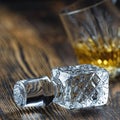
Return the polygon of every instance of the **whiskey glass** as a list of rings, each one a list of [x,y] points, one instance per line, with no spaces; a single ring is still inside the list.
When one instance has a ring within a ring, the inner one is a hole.
[[[102,67],[108,70],[110,74],[110,76],[114,78],[120,74],[120,14],[115,7],[111,2],[111,0],[81,0],[65,8],[61,11],[60,16],[61,20],[71,43],[74,49],[76,56],[78,60],[78,63],[83,64],[91,64],[96,65],[100,67]]]

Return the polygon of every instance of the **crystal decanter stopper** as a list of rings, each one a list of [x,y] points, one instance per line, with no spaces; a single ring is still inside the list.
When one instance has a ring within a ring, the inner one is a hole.
[[[109,76],[108,72],[104,69],[96,66],[88,65],[84,64],[84,65],[71,66],[63,67],[52,69],[52,73],[51,80],[46,76],[40,78],[34,79],[22,80],[17,82],[14,86],[14,91],[13,89],[15,103],[19,106],[26,107],[36,106],[37,107],[43,107],[50,104],[52,102],[53,102],[65,108],[70,109],[78,109],[88,107],[99,106],[104,105],[106,104],[108,99],[109,85]]]

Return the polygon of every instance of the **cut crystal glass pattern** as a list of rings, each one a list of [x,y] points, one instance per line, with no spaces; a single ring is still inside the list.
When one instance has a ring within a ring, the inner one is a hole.
[[[100,106],[105,104],[107,103],[108,95],[108,82],[109,76],[107,71],[101,68],[90,65],[80,65],[76,66],[72,66],[57,68],[52,70],[52,82],[53,80],[56,84],[57,88],[57,92],[55,97],[53,100],[55,103],[68,109],[81,108],[96,106]]]
[[[53,102],[65,108],[70,109],[76,109],[88,107],[99,106],[106,104],[108,99],[109,85],[109,76],[108,72],[104,69],[95,66],[89,65],[84,64],[84,65],[71,66],[63,67],[52,69],[52,73],[51,80],[46,76],[44,77],[33,79],[19,81],[15,84],[13,92],[14,94],[14,100],[18,106],[26,107],[37,106],[43,107]]]

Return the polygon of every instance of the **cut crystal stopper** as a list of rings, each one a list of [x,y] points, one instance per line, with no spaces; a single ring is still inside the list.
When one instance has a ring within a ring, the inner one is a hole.
[[[13,95],[14,93],[14,100],[18,106],[26,107],[37,106],[35,107],[39,106],[43,107],[43,106],[47,105],[52,102],[55,92],[55,91],[54,87],[55,88],[50,80],[47,76],[43,77],[34,79],[22,80],[17,82],[14,86]]]
[[[52,74],[51,81],[48,77],[44,77],[36,79],[24,80],[20,81],[15,84],[13,92],[14,92],[14,100],[18,106],[26,107],[31,106],[40,106],[42,107],[47,105],[53,102],[65,108],[70,109],[77,109],[89,107],[105,105],[106,104],[108,99],[109,85],[109,76],[108,72],[104,69],[96,66],[88,65],[84,64],[84,65],[71,66],[63,67],[52,69]]]

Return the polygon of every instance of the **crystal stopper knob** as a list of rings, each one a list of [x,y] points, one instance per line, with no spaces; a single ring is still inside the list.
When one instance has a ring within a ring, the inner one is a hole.
[[[52,69],[52,73],[51,80],[47,77],[38,78],[36,79],[24,80],[20,81],[15,84],[13,92],[14,94],[14,100],[18,106],[26,107],[33,106],[40,106],[42,107],[47,105],[53,102],[65,108],[70,109],[78,109],[88,107],[99,106],[104,105],[106,104],[108,99],[109,85],[109,76],[108,72],[104,69],[96,66],[89,65],[83,64],[85,65],[81,65],[62,67]]]

